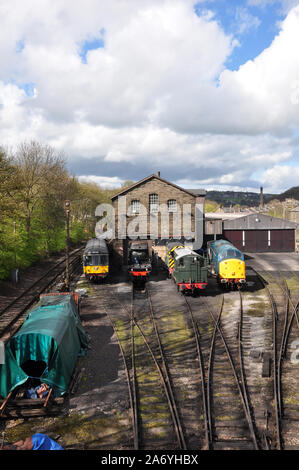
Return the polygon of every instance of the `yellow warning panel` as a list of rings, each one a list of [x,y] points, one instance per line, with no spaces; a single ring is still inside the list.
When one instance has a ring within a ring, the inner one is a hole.
[[[225,279],[245,279],[245,262],[241,260],[235,259],[227,259],[229,260],[221,261],[219,264],[219,277]]]
[[[84,274],[99,274],[108,273],[108,266],[84,266]]]

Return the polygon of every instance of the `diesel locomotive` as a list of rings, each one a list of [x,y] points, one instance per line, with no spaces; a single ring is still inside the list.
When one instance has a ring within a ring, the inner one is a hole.
[[[93,238],[88,241],[85,248],[83,255],[83,269],[85,276],[88,280],[98,281],[107,277],[109,272],[109,253],[107,244],[105,240],[101,239]]]
[[[201,255],[182,244],[172,243],[168,243],[167,250],[168,253],[165,261],[168,267],[169,275],[174,281],[176,283],[178,291],[182,293],[190,292],[194,293],[206,288],[207,284],[208,268],[206,259]]]
[[[133,240],[129,242],[128,257],[128,271],[130,279],[135,282],[143,282],[148,279],[152,269],[152,259],[150,247],[148,240]]]
[[[236,248],[233,244],[226,240],[217,240],[208,242],[208,253],[210,264],[211,274],[216,277],[218,282],[228,288],[235,287],[240,288],[246,284],[246,279],[244,255],[241,251]]]

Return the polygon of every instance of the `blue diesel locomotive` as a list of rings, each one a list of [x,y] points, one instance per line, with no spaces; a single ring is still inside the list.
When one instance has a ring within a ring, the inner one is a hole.
[[[210,262],[210,270],[212,275],[216,276],[217,280],[221,285],[225,285],[227,288],[234,287],[243,287],[246,283],[245,262],[243,253],[239,250],[227,240],[217,240],[208,242],[208,254]]]

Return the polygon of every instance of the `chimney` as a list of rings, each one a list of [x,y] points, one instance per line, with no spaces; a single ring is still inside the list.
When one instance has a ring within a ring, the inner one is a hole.
[[[264,205],[263,196],[263,187],[260,187],[260,206],[262,209]]]
[[[158,177],[160,177],[160,171],[158,171],[157,174]]]

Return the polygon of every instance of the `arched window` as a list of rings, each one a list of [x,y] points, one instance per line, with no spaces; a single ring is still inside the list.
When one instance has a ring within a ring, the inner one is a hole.
[[[153,193],[149,195],[149,208],[151,213],[156,212],[158,212],[159,208],[159,201],[158,194],[154,193]]]
[[[177,212],[177,203],[175,199],[169,199],[167,202],[168,212]]]
[[[130,213],[132,214],[136,214],[140,212],[140,201],[136,199],[135,199],[131,201],[130,208]]]

